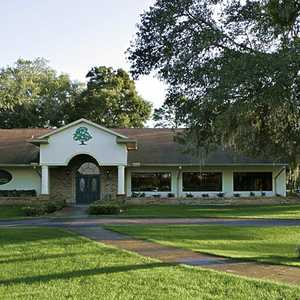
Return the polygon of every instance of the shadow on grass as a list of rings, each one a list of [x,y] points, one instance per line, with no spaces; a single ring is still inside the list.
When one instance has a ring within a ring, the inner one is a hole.
[[[25,262],[32,261],[34,262],[38,260],[45,260],[61,258],[72,258],[78,256],[83,257],[81,256],[90,255],[99,255],[99,251],[95,251],[93,252],[86,252],[58,254],[41,255],[37,256],[33,256],[17,258],[18,257],[13,258],[9,258],[9,256],[4,257],[4,259],[0,257],[0,265],[3,264],[7,264],[19,262]],[[100,252],[103,253],[103,252],[104,251]]]
[[[95,275],[116,273],[123,272],[133,271],[145,269],[149,269],[174,266],[178,264],[166,263],[152,263],[148,264],[130,265],[120,266],[116,266],[100,268],[96,268],[84,270],[79,270],[68,272],[52,274],[31,276],[27,277],[15,278],[10,279],[0,280],[0,285],[24,284],[33,284],[38,282],[40,283],[47,282],[51,280],[68,280],[74,278],[85,276],[91,276]]]

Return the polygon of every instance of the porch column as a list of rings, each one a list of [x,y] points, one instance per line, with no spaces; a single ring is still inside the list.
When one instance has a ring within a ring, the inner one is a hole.
[[[42,185],[41,194],[45,195],[49,195],[49,167],[45,165],[43,165],[42,168]]]
[[[118,166],[118,186],[117,184],[118,189],[117,194],[120,195],[124,195],[125,193],[125,166]]]

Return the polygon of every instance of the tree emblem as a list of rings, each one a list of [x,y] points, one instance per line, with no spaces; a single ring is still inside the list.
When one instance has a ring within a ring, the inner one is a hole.
[[[78,127],[73,135],[73,139],[76,141],[80,141],[81,142],[80,145],[86,145],[85,141],[86,142],[93,138],[92,137],[90,133],[88,132],[88,128],[84,127]]]

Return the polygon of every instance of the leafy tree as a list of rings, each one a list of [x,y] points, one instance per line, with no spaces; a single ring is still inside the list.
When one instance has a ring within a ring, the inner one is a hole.
[[[296,0],[230,0],[157,0],[155,4],[142,16],[137,35],[129,50],[129,57],[132,67],[132,74],[136,77],[155,71],[169,86],[168,106],[171,110],[159,112],[161,117],[166,116],[176,107],[176,118],[183,120],[189,130],[186,140],[192,140],[196,148],[216,147],[222,145],[247,154],[279,160],[288,160],[292,168],[296,168],[299,160],[300,140],[300,18],[300,2]],[[186,99],[182,105],[177,106],[180,96]]]
[[[28,127],[37,127],[60,126],[68,122],[68,114],[70,103],[75,95],[79,93],[81,89],[81,85],[76,82],[72,82],[66,74],[59,75],[52,69],[48,65],[45,59],[39,58],[32,61],[28,60],[19,59],[13,66],[9,66],[0,70],[0,127],[5,128]]]
[[[151,104],[138,95],[134,82],[125,71],[121,69],[115,70],[114,69],[102,66],[92,68],[87,75],[88,80],[87,87],[73,103],[73,108],[72,119],[75,120],[82,117],[107,127],[143,127],[144,123],[149,119],[151,111]]]

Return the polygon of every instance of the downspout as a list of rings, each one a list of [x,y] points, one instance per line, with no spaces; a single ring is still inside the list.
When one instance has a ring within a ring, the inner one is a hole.
[[[180,166],[178,167],[177,178],[177,185],[176,196],[178,199],[180,195],[179,186],[180,188],[179,181],[182,167]]]
[[[285,172],[286,167],[283,167],[274,178],[274,187],[275,195],[277,195],[277,187],[276,183],[277,179],[281,174],[284,170]]]

